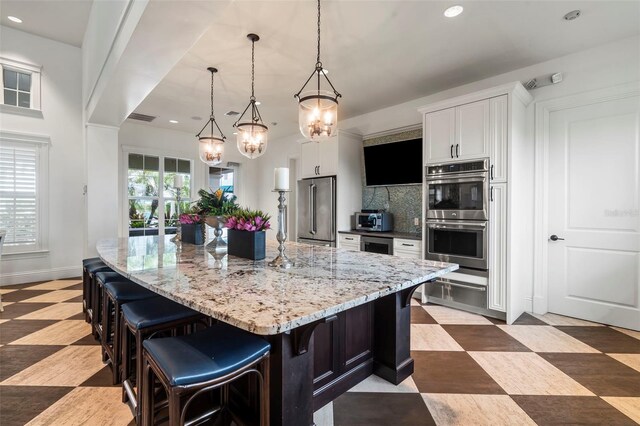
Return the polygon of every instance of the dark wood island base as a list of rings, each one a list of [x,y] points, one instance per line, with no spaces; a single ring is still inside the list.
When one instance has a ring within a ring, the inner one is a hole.
[[[272,426],[313,425],[313,413],[374,373],[397,386],[414,372],[414,363],[410,356],[410,297],[420,284],[386,296],[292,330],[288,332],[267,337],[272,346],[271,357],[270,417]]]

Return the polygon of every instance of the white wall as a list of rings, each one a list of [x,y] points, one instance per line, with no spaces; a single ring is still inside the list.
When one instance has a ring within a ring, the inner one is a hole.
[[[83,137],[82,128],[81,52],[78,48],[0,25],[0,55],[9,58],[42,66],[42,119],[4,113],[0,119],[0,129],[8,131],[46,135],[50,137],[48,190],[49,194],[49,253],[36,257],[19,258],[15,256],[3,255],[1,284],[29,282],[64,277],[80,276],[83,245],[83,199],[82,190],[84,179]]]
[[[126,212],[121,209],[128,204],[124,202],[126,195],[126,182],[125,178],[127,159],[123,152],[123,148],[132,147],[140,153],[155,153],[159,155],[172,155],[180,158],[191,159],[194,165],[194,200],[198,190],[202,188],[208,189],[208,167],[199,159],[198,148],[198,141],[194,133],[190,133],[157,128],[127,120],[120,128],[119,137],[119,188],[121,224],[121,235],[125,235],[127,231],[127,226],[125,222]],[[257,165],[256,160],[250,160],[240,154],[236,148],[235,138],[230,137],[226,142],[223,157],[223,165],[227,162],[235,162],[240,164],[237,180],[238,203],[253,207],[257,206],[257,194],[255,181],[257,177]],[[194,123],[194,129],[199,127],[202,123]]]

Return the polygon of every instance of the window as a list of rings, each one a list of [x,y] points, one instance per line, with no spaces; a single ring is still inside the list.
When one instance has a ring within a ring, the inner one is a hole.
[[[40,108],[41,101],[40,97],[41,87],[41,68],[35,65],[0,57],[0,66],[2,69],[0,80],[2,87],[0,91],[0,102],[2,112],[8,113],[12,113],[37,117],[41,117]]]
[[[46,249],[46,231],[43,224],[46,220],[42,213],[46,208],[46,195],[43,190],[46,180],[48,144],[44,140],[36,142],[27,142],[25,135],[20,135],[19,140],[7,136],[7,132],[3,132],[0,140],[0,229],[6,229],[5,249],[7,253],[32,252]]]
[[[235,186],[235,169],[233,168],[209,167],[209,186],[214,189],[218,188],[222,188],[226,193],[227,191],[229,197],[235,194],[236,189]]]
[[[191,200],[191,161],[182,159],[130,153],[128,157],[128,173],[127,177],[129,236],[171,234],[176,232],[178,196],[174,183],[176,175],[182,176],[183,184],[180,190],[180,212],[188,208]]]
[[[10,69],[4,68],[3,69],[4,104],[26,108],[31,108],[31,74]]]

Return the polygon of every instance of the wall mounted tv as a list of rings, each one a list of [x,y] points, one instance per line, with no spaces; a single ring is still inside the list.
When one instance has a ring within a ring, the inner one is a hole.
[[[384,186],[397,185],[422,184],[422,139],[412,139],[409,140],[384,144],[368,146],[364,147],[365,182],[366,186]]]

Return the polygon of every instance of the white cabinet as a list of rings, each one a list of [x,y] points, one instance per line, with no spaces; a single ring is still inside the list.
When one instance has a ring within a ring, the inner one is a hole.
[[[304,178],[336,175],[338,171],[339,146],[338,137],[333,137],[328,140],[320,142],[306,142],[301,145],[301,177]]]
[[[508,161],[507,156],[508,126],[508,96],[504,95],[490,100],[490,180],[494,182],[507,182],[507,165]]]
[[[421,241],[417,240],[404,239],[398,238],[394,238],[393,243],[393,254],[399,257],[417,259],[421,259]]]
[[[526,108],[534,100],[520,82],[514,82],[433,103],[418,109],[424,116],[424,159],[427,164],[455,161],[463,161],[490,158],[490,207],[488,229],[488,278],[487,307],[492,311],[504,312],[508,324],[513,323],[523,312],[532,310],[531,297],[533,290],[533,264],[530,253],[535,243],[534,238],[544,237],[535,234],[531,217],[534,210],[535,178],[531,163],[535,153],[528,134]],[[423,207],[428,195],[423,185]],[[426,231],[423,230],[423,245],[426,240]]]
[[[360,251],[360,235],[351,234],[339,233],[339,248],[343,248],[349,250]]]
[[[506,312],[507,284],[507,183],[496,183],[491,185],[490,190],[489,250],[489,273],[488,304],[489,308],[497,311]]]
[[[483,100],[456,107],[455,146],[453,150],[456,159],[471,159],[489,157],[490,100]]]
[[[424,124],[424,134],[425,158],[427,163],[435,163],[449,161],[454,158],[455,130],[455,108],[451,108],[439,111],[425,115]]]
[[[484,158],[489,156],[490,146],[490,101],[487,99],[425,114],[424,127],[425,160],[429,164],[466,159]]]

